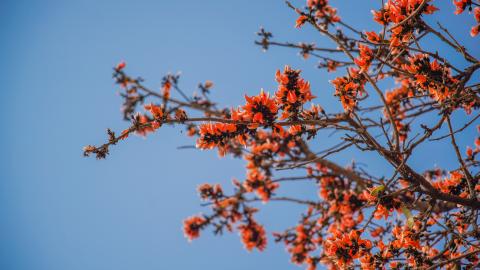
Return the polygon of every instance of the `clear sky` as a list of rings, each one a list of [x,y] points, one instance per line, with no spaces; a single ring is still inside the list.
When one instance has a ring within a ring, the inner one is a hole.
[[[192,145],[193,141],[185,137],[180,128],[163,128],[156,134],[145,139],[134,137],[112,149],[109,158],[100,161],[82,157],[82,147],[87,144],[98,144],[105,140],[105,129],[123,130],[128,123],[122,121],[120,111],[121,100],[111,78],[112,67],[122,59],[127,60],[129,73],[143,76],[150,87],[158,90],[161,77],[168,72],[182,71],[181,86],[191,94],[199,82],[214,80],[213,97],[227,105],[237,105],[243,102],[243,93],[255,94],[262,87],[271,92],[275,89],[274,72],[286,64],[305,70],[302,75],[312,83],[312,89],[319,98],[316,102],[331,110],[341,108],[332,96],[334,88],[327,82],[332,76],[315,68],[315,60],[302,60],[295,51],[273,48],[266,53],[253,44],[256,31],[262,26],[271,31],[277,40],[315,42],[320,46],[334,46],[307,27],[300,31],[293,27],[296,16],[280,1],[182,1],[166,0],[148,1],[100,0],[68,1],[2,0],[0,6],[0,82],[1,153],[0,160],[0,269],[74,270],[127,269],[293,269],[283,245],[274,245],[270,237],[268,249],[263,254],[245,251],[236,233],[215,238],[207,230],[199,240],[189,243],[183,236],[181,228],[183,218],[207,209],[202,208],[195,190],[198,184],[206,182],[228,184],[233,177],[244,178],[243,160],[218,159],[216,152],[176,149],[177,145]],[[480,54],[479,39],[469,38],[468,32],[473,22],[472,16],[464,15],[452,18],[453,6],[450,1],[438,1],[442,12],[430,18],[432,22],[439,20],[451,28],[475,56]],[[270,232],[294,225],[302,208],[279,203],[265,205],[259,219]],[[373,27],[378,30],[371,20],[370,5],[381,1],[333,1],[332,5],[339,7],[339,15],[359,28]],[[431,146],[426,148],[411,164],[418,169],[445,164],[452,160],[451,149]],[[382,162],[376,162],[375,155],[358,156],[356,152],[346,152],[333,159],[344,165],[353,159],[362,162],[378,175],[390,172]],[[308,185],[285,185],[280,191],[298,195],[315,196],[315,187]],[[316,143],[318,150],[329,148],[332,140],[321,137]],[[463,150],[468,141],[460,139]],[[305,1],[293,1],[302,6]]]

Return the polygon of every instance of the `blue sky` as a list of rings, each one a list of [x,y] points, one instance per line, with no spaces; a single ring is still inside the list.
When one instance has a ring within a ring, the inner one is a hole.
[[[181,86],[191,93],[200,81],[214,80],[213,97],[229,106],[241,104],[244,93],[255,94],[262,88],[273,93],[275,87],[274,72],[286,64],[303,69],[303,76],[310,81],[320,104],[332,110],[341,108],[332,96],[333,90],[328,81],[333,76],[315,68],[315,60],[302,60],[295,51],[273,48],[266,53],[253,44],[256,31],[262,26],[273,32],[276,40],[313,42],[328,47],[334,46],[309,28],[298,30],[293,27],[296,16],[280,1],[28,1],[2,1],[0,21],[0,52],[1,104],[0,108],[2,153],[0,157],[0,269],[59,269],[228,269],[293,269],[282,245],[270,244],[264,253],[248,253],[242,246],[236,233],[216,238],[207,232],[198,240],[189,244],[182,235],[181,223],[184,218],[206,209],[202,208],[195,190],[197,185],[205,182],[229,184],[231,179],[244,177],[243,161],[226,158],[220,160],[215,152],[176,149],[177,146],[194,144],[181,133],[182,128],[165,128],[146,139],[134,137],[111,150],[111,155],[103,161],[82,157],[82,147],[87,144],[98,144],[105,140],[105,129],[123,130],[127,124],[121,120],[120,107],[121,100],[111,78],[112,66],[123,59],[127,61],[129,73],[142,76],[150,87],[158,90],[162,75],[168,72],[182,71]],[[302,208],[280,203],[265,205],[259,219],[270,232],[294,225]],[[479,55],[478,39],[472,39],[467,35],[474,18],[464,15],[445,20],[443,15],[453,13],[451,1],[440,1],[442,12],[432,17],[432,21],[441,20],[470,48],[473,55]],[[339,14],[357,27],[379,29],[371,22],[370,1],[333,1],[333,5],[339,7]],[[423,168],[445,164],[452,160],[450,149],[444,146],[426,146],[419,156],[411,161],[414,167]],[[390,172],[374,153],[361,157],[354,151],[338,155],[333,159],[343,165],[354,159],[362,162],[378,175]],[[315,196],[314,185],[286,185],[280,191],[298,195]],[[332,145],[332,139],[322,137],[316,144],[320,150]],[[427,45],[448,52],[453,61],[456,56],[446,48],[433,43]],[[470,142],[459,138],[463,147]],[[294,1],[300,6],[304,1]],[[466,131],[473,136],[473,129]],[[462,112],[457,118],[465,118]]]

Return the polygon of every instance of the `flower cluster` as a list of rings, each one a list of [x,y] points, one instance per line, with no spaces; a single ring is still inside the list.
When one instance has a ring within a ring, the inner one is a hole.
[[[292,263],[299,265],[306,263],[308,266],[308,270],[314,270],[320,260],[318,256],[313,256],[314,252],[318,249],[318,246],[322,244],[323,240],[321,231],[322,227],[312,216],[314,212],[313,208],[310,206],[306,214],[295,228],[284,233],[274,233],[275,241],[278,242],[283,241],[287,248],[287,250],[290,254]]]
[[[381,38],[376,32],[372,31],[368,31],[366,32],[365,33],[366,37],[368,40],[369,41],[375,44],[379,44],[381,42]]]
[[[245,199],[241,193],[244,187],[235,179],[233,183],[237,190],[236,194],[232,196],[226,196],[223,191],[220,185],[203,184],[198,187],[198,191],[202,200],[207,201],[214,212],[210,215],[194,216],[189,218],[184,221],[184,232],[186,237],[190,240],[197,238],[202,230],[209,226],[214,228],[214,234],[220,234],[225,229],[231,232],[237,227],[246,249],[250,251],[255,248],[261,251],[265,249],[267,242],[265,229],[254,218],[253,214],[259,210],[246,205]]]
[[[433,183],[434,187],[444,193],[456,195],[464,198],[468,197],[469,192],[468,188],[468,184],[466,179],[464,175],[459,171],[451,171],[448,177],[442,178]]]
[[[199,134],[200,136],[197,140],[196,147],[200,149],[212,149],[217,147],[221,156],[223,156],[228,151],[232,144],[232,139],[236,138],[238,143],[244,142],[246,134],[250,131],[245,125],[242,125],[230,123],[210,123],[212,122],[200,125],[199,130]]]
[[[336,9],[330,6],[328,0],[307,0],[307,9],[314,14],[315,18],[319,20],[321,24],[327,25],[331,23],[339,22],[340,18],[337,14],[337,13]]]
[[[140,136],[145,136],[150,133],[152,133],[157,129],[160,127],[160,122],[156,121],[153,120],[146,115],[138,113],[134,116],[133,120],[135,128],[135,134],[139,135]],[[128,129],[127,129],[122,132],[122,139],[126,139],[128,136],[130,130]]]
[[[358,69],[350,68],[348,76],[339,77],[330,82],[335,86],[335,93],[334,95],[339,97],[342,105],[345,111],[349,112],[353,111],[357,103],[358,98],[364,91],[364,87],[366,80],[364,76],[360,73]]]
[[[244,187],[248,193],[249,192],[256,191],[259,197],[265,202],[269,200],[273,193],[279,186],[277,183],[273,183],[271,179],[270,179],[257,169],[251,169],[248,173],[246,181],[244,183]]]
[[[295,27],[298,28],[302,27],[305,23],[307,21],[308,17],[304,15],[300,15],[297,19],[295,23]]]
[[[316,97],[311,94],[310,85],[308,81],[306,81],[300,77],[300,70],[295,70],[289,67],[290,66],[285,66],[284,71],[277,70],[275,78],[279,84],[278,89],[275,94],[276,100],[280,107],[283,111],[281,119],[291,118],[292,119],[297,119],[300,111],[305,103],[311,100]]]
[[[254,248],[256,248],[261,251],[265,249],[267,244],[267,240],[265,231],[264,227],[252,219],[245,223],[246,224],[241,224],[238,228],[240,232],[242,242],[247,250],[250,251]]]
[[[341,217],[341,220],[337,219],[338,223],[337,228],[343,231],[347,231],[355,227],[355,226],[363,221],[363,214],[359,211],[365,203],[361,196],[360,196],[351,190],[345,188],[345,183],[341,178],[329,176],[319,176],[319,196],[325,201],[329,203],[329,206],[327,214],[334,217]],[[353,214],[358,213],[356,217]]]
[[[453,77],[452,77],[450,69],[444,65],[440,64],[435,58],[432,62],[427,54],[417,54],[409,58],[409,63],[403,65],[403,68],[411,74],[415,79],[414,83],[420,90],[429,92],[435,100],[441,103],[445,102],[453,93],[454,84],[459,81]]]
[[[331,258],[339,267],[344,268],[352,264],[353,260],[360,259],[366,255],[368,255],[372,245],[371,241],[363,239],[360,236],[362,232],[357,230],[352,230],[348,233],[344,233],[338,230],[333,229],[331,237],[327,238],[323,245],[325,254]]]
[[[378,11],[373,11],[374,19],[377,22],[384,25],[390,23],[399,23],[404,20],[413,13],[419,8],[423,1],[421,0],[390,0]],[[439,9],[431,4],[426,4],[418,14],[417,16],[424,14],[431,14]]]
[[[359,57],[354,60],[356,64],[360,67],[360,72],[367,72],[373,60],[373,52],[368,46],[361,44],[359,44]]]
[[[220,185],[218,184],[211,186],[213,185],[207,184],[203,184],[198,187],[198,191],[200,195],[200,197],[204,200],[218,201],[219,199],[223,198],[223,191]]]
[[[293,121],[301,119],[310,120],[316,120],[320,119],[319,112],[325,113],[321,107],[313,105],[310,110],[302,109],[305,103],[315,98],[311,92],[309,83],[299,76],[301,70],[295,70],[286,65],[284,72],[277,71],[276,75],[276,79],[279,83],[279,87],[275,94],[275,98],[262,90],[258,96],[245,96],[246,104],[239,108],[231,110],[227,117],[227,122],[205,123],[200,125],[198,133],[200,136],[197,141],[197,147],[201,149],[211,149],[217,147],[221,155],[223,155],[230,150],[235,149],[234,144],[238,144],[246,146],[248,138],[261,139],[262,135],[260,127],[268,128],[272,129],[271,136],[287,141],[290,148],[294,143],[289,135],[301,135],[306,132],[310,136],[314,136],[316,131],[313,127],[307,127],[303,125],[291,125],[287,135],[282,126],[276,124],[278,111],[282,109],[281,120],[288,119]],[[195,134],[195,130],[189,130],[189,133]]]
[[[437,255],[438,251],[434,248],[429,247],[420,245],[419,236],[419,230],[421,225],[417,222],[413,227],[405,226],[398,226],[394,227],[392,231],[393,239],[390,244],[390,248],[392,251],[394,253],[402,249],[404,250],[407,260],[408,266],[415,268],[423,268],[431,266],[432,263],[426,258]]]
[[[455,5],[456,9],[454,13],[456,15],[463,13],[466,8],[468,7],[468,8],[471,12],[472,8],[472,0],[453,0],[453,4]]]
[[[422,4],[423,0],[390,0],[378,11],[373,11],[374,16],[374,20],[380,24],[385,25],[389,23],[393,23],[397,24],[401,22],[411,15],[415,12],[417,12],[417,16],[420,16],[422,14],[431,14],[438,10],[434,5],[428,3],[423,6],[422,10],[418,11],[417,10]]]
[[[200,235],[200,230],[209,222],[204,217],[198,216],[193,216],[188,218],[184,221],[184,225],[183,229],[185,235],[190,241],[199,237]]]
[[[423,0],[389,0],[379,11],[373,11],[375,21],[382,25],[386,25],[390,23],[398,24],[392,30],[390,41],[390,47],[396,47],[402,44],[405,44],[411,40],[413,33],[413,31],[421,21],[417,19],[423,14],[431,14],[438,10],[436,7],[429,3],[426,4],[421,7]],[[401,25],[399,24],[409,17],[409,20]],[[420,8],[422,10],[416,10]]]
[[[245,97],[247,104],[243,107],[244,113],[244,119],[251,122],[256,123],[263,125],[271,125],[276,119],[278,109],[276,103],[274,99],[270,97],[269,93],[266,93],[262,90],[258,96],[254,96],[250,97],[246,95]]]

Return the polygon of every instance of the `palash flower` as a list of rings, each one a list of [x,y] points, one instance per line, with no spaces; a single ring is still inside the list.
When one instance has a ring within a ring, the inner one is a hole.
[[[374,15],[374,20],[380,24],[384,24],[392,22],[398,24],[418,9],[424,0],[390,0],[385,3],[384,7],[378,11],[371,11]],[[434,5],[427,3],[423,8],[421,12],[419,12],[417,16],[421,14],[431,14],[438,10]]]
[[[246,249],[249,251],[253,250],[254,247],[261,251],[265,249],[267,244],[267,240],[265,230],[263,226],[254,221],[255,220],[250,219],[246,224],[242,224],[238,227],[241,237],[241,239]]]
[[[451,72],[449,68],[440,64],[436,59],[430,62],[429,56],[425,54],[417,54],[409,58],[409,63],[403,65],[404,69],[415,77],[414,83],[423,91],[428,91],[434,99],[441,103],[450,98],[454,91],[450,86],[458,82],[458,80],[451,76]]]
[[[216,200],[221,197],[223,196],[223,191],[220,185],[218,184],[213,185],[213,186],[207,183],[205,184],[203,184],[198,187],[197,190],[199,193],[201,198],[204,200],[210,199],[211,200]]]
[[[164,114],[163,115],[163,110],[160,106],[152,105],[154,104],[149,104],[144,106],[145,110],[148,110],[152,115],[155,119],[162,119]]]
[[[307,0],[307,7],[314,12],[315,17],[320,19],[324,19],[325,23],[332,22],[336,22],[340,21],[340,17],[336,15],[338,14],[337,13],[336,9],[330,6],[328,0]]]
[[[120,71],[126,67],[126,62],[124,61],[122,61],[116,65],[115,69],[116,71]]]
[[[191,125],[187,127],[187,136],[192,137],[198,134],[198,130],[197,129],[194,125]]]
[[[288,252],[291,253],[291,261],[295,264],[299,265],[307,261],[308,257],[308,253],[316,249],[316,245],[312,242],[312,235],[310,235],[309,231],[305,225],[301,223],[296,226],[295,231],[295,240],[291,243],[291,247],[288,248]]]
[[[475,26],[474,26],[471,28],[470,35],[473,37],[477,36],[480,30],[480,24]]]
[[[369,70],[368,69],[373,59],[373,52],[369,47],[362,44],[361,45],[360,43],[359,48],[360,53],[358,58],[354,59],[354,61],[360,68],[360,72],[364,72]]]
[[[211,149],[224,143],[226,139],[236,136],[235,132],[237,131],[237,127],[235,124],[227,123],[207,123],[200,125],[199,130],[200,137],[197,141],[196,148],[205,149]]]
[[[184,222],[183,228],[185,236],[190,241],[199,237],[201,228],[206,225],[207,221],[206,219],[200,216],[194,216],[187,218]]]
[[[460,197],[467,197],[468,195],[468,185],[465,179],[463,174],[459,171],[453,171],[451,172],[450,173],[450,177],[434,182],[433,185],[434,187],[444,193],[456,195]]]
[[[277,70],[275,77],[276,80],[279,84],[278,88],[275,94],[276,98],[276,102],[283,111],[281,118],[282,119],[290,117],[297,117],[302,105],[316,97],[311,94],[310,86],[309,82],[306,81],[300,77],[300,70],[295,70],[288,66],[285,66],[284,71]]]
[[[328,72],[332,72],[336,71],[337,67],[340,66],[340,63],[336,61],[327,60],[326,64],[327,70]]]
[[[293,70],[289,65],[285,66],[283,73],[277,70],[275,77],[276,81],[280,84],[276,93],[277,102],[281,104],[287,102],[292,103],[299,102],[303,104],[316,97],[311,94],[309,82],[305,81],[299,76],[301,71],[299,70]]]
[[[267,202],[270,198],[275,190],[279,187],[278,183],[274,183],[267,177],[257,168],[253,168],[249,170],[246,180],[243,185],[247,192],[251,192],[255,191],[260,198],[261,198],[263,202]]]
[[[160,127],[160,123],[156,121],[151,121],[146,115],[140,114],[137,117],[137,119],[139,126],[134,133],[140,136],[145,136],[149,133],[153,132]],[[128,136],[128,134],[125,135]]]
[[[369,31],[371,32],[365,32],[366,35],[368,40],[373,43],[380,43],[381,39],[379,35],[375,32],[373,31]]]
[[[352,230],[348,233],[343,233],[337,230],[332,231],[333,236],[329,237],[324,243],[324,251],[327,256],[332,256],[340,267],[344,267],[351,264],[354,260],[362,257],[368,254],[368,251],[372,248],[372,244],[370,240],[365,240],[360,238],[361,231],[356,230]]]
[[[453,13],[456,15],[463,13],[467,6],[471,6],[472,4],[472,0],[454,0],[453,2],[456,8],[455,12]]]
[[[477,36],[480,30],[480,7],[476,7],[474,10],[474,17],[477,23],[477,25],[476,25],[471,28],[470,35],[473,37]]]
[[[245,106],[242,107],[245,112],[245,118],[255,123],[264,124],[269,124],[273,123],[276,118],[276,116],[278,109],[274,99],[270,98],[269,94],[264,92],[262,89],[259,95],[250,97],[245,94],[245,98],[247,102]]]
[[[396,239],[392,241],[392,246],[397,249],[406,248],[412,248],[421,249],[421,247],[419,241],[414,237],[416,237],[414,232],[407,226],[399,227],[401,226],[396,226],[392,231],[392,233],[395,238]]]
[[[308,18],[308,17],[304,15],[300,15],[297,19],[295,23],[295,27],[298,28],[300,28],[305,23]]]
[[[335,93],[334,95],[339,97],[343,107],[346,112],[351,112],[355,107],[357,103],[357,98],[364,90],[364,86],[366,79],[359,72],[359,70],[351,68],[349,71],[349,76],[338,77],[330,82],[335,86]]]
[[[377,11],[373,10],[374,20],[381,25],[386,25],[390,23],[398,24],[417,11],[417,10],[422,4],[424,0],[388,0],[381,9]],[[408,43],[412,36],[415,25],[419,21],[414,17],[407,22],[400,26],[397,26],[392,29],[392,34],[390,40],[390,47],[393,52],[398,52],[399,50],[398,46],[402,45],[402,43]],[[420,12],[416,13],[416,17],[422,14],[433,14],[438,8],[427,2]]]
[[[168,78],[162,82],[162,94],[165,100],[170,98],[170,91],[172,84]]]
[[[291,125],[288,131],[290,135],[295,135],[301,132],[302,130],[302,126],[300,125]]]

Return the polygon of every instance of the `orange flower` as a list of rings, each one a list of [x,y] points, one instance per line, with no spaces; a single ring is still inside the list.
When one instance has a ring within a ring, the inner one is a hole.
[[[194,125],[190,125],[191,126],[188,126],[187,130],[187,134],[190,138],[191,137],[195,135],[198,134],[198,130],[197,129]]]
[[[153,132],[154,130],[152,121],[146,116],[142,114],[139,114],[139,115],[135,117],[140,125],[136,130],[136,134],[141,136],[145,136],[149,133]],[[155,127],[157,127],[158,129],[159,125],[155,125]]]
[[[473,37],[477,36],[480,30],[480,24],[477,25],[472,27],[470,33],[471,36]]]
[[[356,230],[351,230],[350,232],[344,234],[339,231],[334,231],[333,236],[327,239],[324,244],[324,251],[327,256],[330,256],[335,259],[335,260],[341,268],[345,268],[352,263],[354,259],[358,259],[365,256],[369,257],[369,251],[372,247],[372,244],[370,240],[365,240],[360,238],[361,232]]]
[[[219,153],[222,157],[226,153],[230,140],[234,138],[243,136],[246,131],[245,127],[238,131],[237,125],[229,123],[208,123],[200,125],[199,130],[200,137],[197,140],[196,147],[202,149],[211,149],[218,146]]]
[[[327,70],[327,72],[332,72],[336,71],[336,68],[341,65],[340,64],[339,62],[335,61],[328,60],[326,64]]]
[[[415,16],[420,16],[423,14],[431,14],[438,10],[435,6],[428,4],[423,3],[424,5],[421,11],[417,12],[417,8],[422,4],[423,0],[388,0],[380,10],[376,11],[372,11],[374,15],[374,20],[378,23],[382,25],[387,25],[388,23],[392,23],[397,24],[404,20],[415,12],[416,12]],[[398,26],[392,29],[392,35],[390,41],[390,45],[393,51],[398,51],[394,48],[402,44],[400,43],[405,43],[409,42],[412,36],[414,27],[407,26],[403,25],[404,26]]]
[[[164,98],[165,99],[169,99],[170,97],[171,82],[168,80],[163,83],[162,92],[162,94]]]
[[[383,206],[384,205],[379,204],[374,214],[375,219],[381,219],[383,217],[386,221],[387,217],[388,219],[389,213],[388,209]]]
[[[417,54],[409,58],[409,63],[402,66],[406,71],[414,75],[415,79],[414,84],[418,87],[420,91],[428,91],[435,100],[442,103],[448,99],[453,93],[449,86],[454,86],[459,80],[453,77],[452,77],[450,69],[444,65],[435,60],[431,62],[428,55],[424,54]],[[442,80],[435,79],[440,76]]]
[[[246,95],[245,96],[247,103],[243,108],[245,111],[245,115],[247,119],[255,123],[264,124],[271,124],[275,121],[278,109],[274,99],[270,98],[269,94],[264,92],[262,89],[259,95],[250,97]]]
[[[280,186],[276,183],[274,183],[256,168],[252,168],[248,173],[246,181],[243,184],[243,186],[246,190],[248,192],[256,191],[257,195],[261,198],[263,202],[267,202],[270,198],[275,190]]]
[[[154,118],[155,119],[162,119],[163,117],[163,108],[152,104],[147,104],[149,105],[144,105],[144,108],[150,112]]]
[[[120,136],[119,137],[120,140],[124,140],[124,139],[128,138],[130,131],[129,129],[126,129],[122,131]]]
[[[185,237],[187,237],[189,241],[198,238],[200,234],[200,230],[207,224],[207,220],[205,218],[198,216],[193,216],[189,218],[188,218],[184,221],[184,225],[183,228]]]
[[[466,9],[467,5],[470,6],[472,5],[472,1],[470,0],[455,0],[453,1],[456,8],[456,9],[454,13],[456,15],[463,13],[464,10]]]
[[[307,0],[307,7],[314,13],[316,18],[321,19],[323,24],[333,23],[336,22],[340,21],[340,17],[338,17],[336,13],[337,13],[335,8],[333,8],[329,5],[328,0]]]
[[[294,125],[290,126],[290,127],[288,131],[291,135],[295,135],[301,132],[302,132],[302,126],[300,125]]]
[[[372,237],[376,237],[380,236],[381,233],[385,231],[384,230],[383,228],[379,226],[380,227],[375,228],[377,229],[372,230],[370,234]]]
[[[175,119],[177,120],[184,121],[188,119],[186,112],[182,109],[178,108],[180,109],[175,110]]]
[[[361,94],[364,90],[364,86],[366,79],[361,75],[357,69],[350,68],[349,71],[349,76],[339,77],[330,82],[335,86],[335,93],[334,95],[339,97],[343,107],[346,112],[352,111],[355,107],[357,102],[357,98],[359,94]]]
[[[276,101],[284,112],[282,114],[282,119],[293,117],[297,116],[300,110],[302,105],[316,97],[311,94],[310,86],[309,82],[305,81],[299,76],[301,71],[299,70],[294,70],[288,66],[285,66],[284,71],[277,70],[276,75],[276,80],[279,84],[278,90],[275,94],[276,98]]]
[[[243,224],[239,226],[239,229],[242,241],[246,249],[250,252],[253,248],[257,248],[258,250],[262,251],[266,248],[267,240],[265,230],[262,225],[259,224],[252,220],[249,220],[247,224]]]
[[[115,69],[116,71],[120,71],[126,67],[126,62],[124,61],[122,61],[116,65]]]
[[[367,38],[370,42],[378,44],[381,40],[377,33],[373,31],[369,32],[367,32],[365,33],[367,37]]]
[[[297,19],[295,25],[296,28],[300,28],[306,21],[308,18],[308,17],[304,15],[300,15]]]
[[[209,184],[202,184],[197,189],[200,194],[200,197],[204,200],[210,199],[213,200],[218,199],[218,198],[223,196],[223,191],[220,185],[216,184],[217,185],[212,186]]]
[[[466,152],[466,154],[470,159],[473,155],[473,149],[469,146],[468,145]]]
[[[354,61],[360,68],[360,72],[364,72],[369,70],[368,69],[373,59],[373,53],[371,49],[367,46],[360,44],[359,46],[359,50],[360,52],[359,57],[354,60]]]
[[[389,16],[387,12],[386,13],[384,9],[382,9],[379,11],[372,10],[372,14],[374,15],[374,21],[382,25],[386,25],[388,22],[389,21],[388,16]]]

